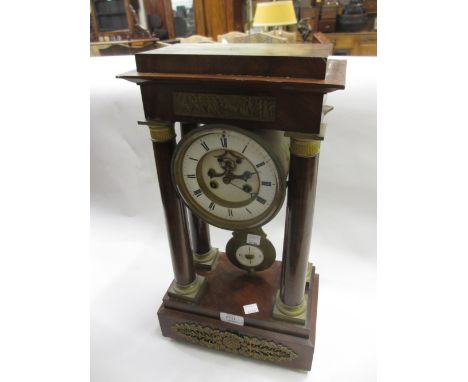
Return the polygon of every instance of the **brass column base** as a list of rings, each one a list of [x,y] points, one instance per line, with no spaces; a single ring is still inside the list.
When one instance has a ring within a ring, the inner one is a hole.
[[[307,306],[308,296],[306,292],[302,303],[296,306],[291,306],[287,305],[281,301],[280,294],[278,290],[272,315],[273,318],[279,320],[286,321],[303,325],[306,323],[307,315]]]
[[[215,266],[218,259],[219,252],[218,248],[212,248],[206,253],[201,255],[194,252],[193,253],[193,257],[194,265],[197,270],[209,271],[213,270]]]
[[[167,292],[169,296],[189,301],[193,302],[197,302],[200,298],[203,292],[204,287],[206,286],[206,282],[205,278],[197,274],[195,279],[190,285],[182,286],[176,283],[175,280],[172,282]]]

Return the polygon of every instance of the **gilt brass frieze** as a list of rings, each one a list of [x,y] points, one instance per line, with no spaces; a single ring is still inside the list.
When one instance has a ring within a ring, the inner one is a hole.
[[[297,353],[285,346],[274,342],[249,336],[234,333],[229,331],[216,329],[190,322],[185,323],[177,323],[172,326],[172,330],[189,342],[217,350],[221,350],[245,356],[251,358],[259,360],[275,362],[280,361],[290,361],[298,357]]]
[[[271,122],[275,121],[276,109],[276,101],[274,97],[239,95],[232,95],[199,93],[175,92],[173,95],[173,100],[174,114],[182,116],[204,117],[234,119],[258,121]]]

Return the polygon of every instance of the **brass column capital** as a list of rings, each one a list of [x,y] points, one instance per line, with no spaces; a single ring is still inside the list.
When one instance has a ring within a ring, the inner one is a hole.
[[[174,123],[170,122],[158,121],[147,121],[145,124],[148,126],[150,133],[152,141],[157,142],[164,142],[168,141],[172,139],[176,136],[174,128]]]
[[[320,150],[320,145],[321,141],[317,140],[298,138],[291,136],[290,150],[292,154],[297,156],[306,158],[313,157],[319,154]]]

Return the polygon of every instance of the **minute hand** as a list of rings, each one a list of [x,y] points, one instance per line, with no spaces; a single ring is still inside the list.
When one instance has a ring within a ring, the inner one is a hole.
[[[257,193],[253,193],[246,191],[241,187],[231,182],[230,184],[243,191],[249,194],[253,197],[256,195],[257,195]]]

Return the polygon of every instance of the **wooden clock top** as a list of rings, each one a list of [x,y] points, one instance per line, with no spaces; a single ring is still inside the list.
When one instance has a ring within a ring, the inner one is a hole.
[[[325,79],[327,67],[327,56],[331,54],[331,44],[219,44],[179,44],[136,54],[137,71],[145,73],[201,74],[236,75],[317,79]]]
[[[331,54],[332,48],[330,44],[278,44],[258,43],[254,44],[242,43],[233,43],[197,44],[193,43],[183,44],[179,43],[162,48],[138,53],[138,55],[206,55],[253,56],[270,56],[293,57],[326,57]]]
[[[321,135],[322,129],[323,95],[345,87],[346,73],[346,60],[327,59],[331,47],[321,44],[220,44],[180,44],[142,53],[135,54],[137,69],[117,76],[140,85],[146,120],[197,123],[221,123],[234,125],[240,127],[266,129]]]

